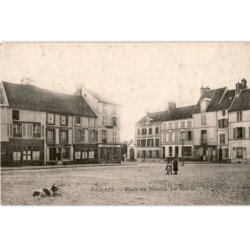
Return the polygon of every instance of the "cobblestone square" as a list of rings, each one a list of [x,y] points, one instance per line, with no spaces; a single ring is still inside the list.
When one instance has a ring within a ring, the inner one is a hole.
[[[130,165],[104,166],[78,167],[42,169],[36,170],[5,170],[1,172],[1,203],[4,205],[250,205],[250,165],[216,164],[188,164],[179,167],[178,175],[165,175],[165,163],[141,163]],[[35,190],[49,187],[54,183],[58,185],[60,195],[52,197],[40,198],[31,196]]]

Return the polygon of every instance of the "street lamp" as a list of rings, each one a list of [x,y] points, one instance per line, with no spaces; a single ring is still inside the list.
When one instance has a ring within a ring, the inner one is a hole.
[[[185,134],[185,133],[184,129],[181,129],[181,135],[182,149],[182,164],[184,167],[184,154],[183,156],[184,148]]]

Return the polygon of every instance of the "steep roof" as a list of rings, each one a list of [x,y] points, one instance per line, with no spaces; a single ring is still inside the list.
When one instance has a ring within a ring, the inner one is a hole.
[[[168,112],[163,116],[162,121],[167,121],[178,120],[192,118],[193,108],[194,110],[195,105],[190,105],[192,106],[188,106],[176,108]]]
[[[212,100],[208,106],[206,110],[206,112],[208,112],[217,111],[221,109],[221,107],[220,102],[223,95],[226,90],[226,87],[222,88],[221,88],[210,90],[205,91],[201,96],[196,106],[195,107],[193,112],[194,114],[202,112],[200,110],[200,105],[201,101],[205,98],[208,98]]]
[[[15,109],[19,109],[36,111],[49,112],[72,115],[76,115],[96,117],[95,113],[93,111],[82,96],[78,95],[63,94],[43,89],[32,85],[22,84],[16,84],[7,82],[3,82],[3,83],[9,103],[9,107]]]
[[[151,122],[161,122],[161,121],[164,116],[168,111],[161,111],[159,112],[155,112],[149,113],[145,116],[140,119],[137,123],[138,124],[143,124],[148,118],[151,119]]]
[[[240,97],[235,97],[234,101],[233,101],[232,105],[229,110],[229,112],[240,111],[245,110],[249,110],[250,108],[250,89],[244,89],[246,90],[242,90],[239,96]]]

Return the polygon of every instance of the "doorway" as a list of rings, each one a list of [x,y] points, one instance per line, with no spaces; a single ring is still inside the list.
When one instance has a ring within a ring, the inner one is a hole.
[[[175,146],[175,156],[178,157],[179,155],[179,147],[177,146]]]
[[[222,148],[220,146],[219,151],[219,161],[222,161],[223,158],[222,153]]]
[[[130,160],[133,161],[134,161],[134,149],[132,147],[130,150]]]
[[[62,147],[58,147],[57,150],[58,150],[57,153],[57,163],[58,165],[62,164]]]

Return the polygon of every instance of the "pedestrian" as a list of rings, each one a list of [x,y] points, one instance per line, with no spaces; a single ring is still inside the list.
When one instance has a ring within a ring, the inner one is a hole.
[[[167,175],[171,174],[172,176],[172,165],[171,161],[168,161],[167,166],[166,164],[166,168],[165,171],[166,169],[166,173]]]
[[[173,162],[173,170],[175,175],[177,175],[178,169],[178,159],[176,156]]]

